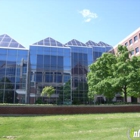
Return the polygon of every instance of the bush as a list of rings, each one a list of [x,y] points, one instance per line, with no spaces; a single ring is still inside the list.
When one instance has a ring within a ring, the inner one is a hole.
[[[36,104],[43,104],[43,102],[41,98],[38,98],[35,103]]]

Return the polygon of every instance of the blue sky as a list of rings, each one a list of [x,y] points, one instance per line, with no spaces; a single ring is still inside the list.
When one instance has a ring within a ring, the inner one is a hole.
[[[28,49],[28,46],[45,38],[50,37],[54,38],[62,43],[66,43],[72,39],[76,39],[84,43],[89,40],[96,42],[102,41],[111,45],[114,46],[128,35],[139,27],[140,27],[140,0],[0,0],[0,31],[0,35],[5,33],[9,35],[20,43]]]

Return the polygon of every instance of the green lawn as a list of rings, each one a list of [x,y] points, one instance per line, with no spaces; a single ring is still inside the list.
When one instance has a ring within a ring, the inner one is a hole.
[[[128,140],[127,135],[128,130],[132,128],[139,130],[140,128],[139,117],[140,119],[140,113],[120,113],[116,114],[98,114],[76,115],[69,115],[37,116],[0,116],[0,140],[12,139],[17,140]]]

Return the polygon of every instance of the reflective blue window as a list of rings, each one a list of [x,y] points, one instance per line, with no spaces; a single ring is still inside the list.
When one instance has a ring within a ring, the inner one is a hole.
[[[5,60],[6,62],[6,55],[0,55],[0,61],[4,61]]]
[[[68,73],[69,74],[65,73],[64,74],[63,82],[65,83],[69,81],[70,79],[70,74]]]
[[[51,55],[57,56],[58,52],[57,51],[53,51],[52,50]]]
[[[36,60],[37,62],[37,56],[35,55],[30,55],[30,61],[32,65],[36,65],[37,64]]]
[[[37,69],[43,69],[44,68],[43,63],[44,65],[43,59],[43,55],[37,55]]]
[[[83,53],[87,53],[87,48],[81,48]]]
[[[46,54],[48,51],[50,54],[50,47],[44,47],[44,52],[45,50],[44,54]]]
[[[65,57],[64,60],[64,67],[68,66],[69,68],[71,65],[71,58],[69,57]]]
[[[57,50],[57,48],[53,48],[52,46],[51,51],[52,52],[56,52]]]
[[[49,55],[45,55],[44,58],[44,68],[45,70],[49,70],[50,69],[51,59]]]
[[[15,49],[8,49],[8,55],[17,55],[17,50]]]
[[[53,73],[51,72],[46,72],[45,77],[45,82],[53,82]]]
[[[58,48],[58,55],[61,54],[62,55],[63,54],[63,50],[65,49],[61,48]]]
[[[31,69],[34,70],[36,69],[36,65],[31,65]]]
[[[51,67],[57,66],[56,65],[56,60],[57,62],[56,56],[51,56]]]
[[[37,49],[38,54],[42,54],[41,55],[44,53],[43,48],[43,47],[38,47],[38,51]]]
[[[28,51],[26,50],[18,50],[18,55],[23,55],[27,56],[28,55]]]
[[[37,52],[37,47],[33,46],[30,46],[30,54],[34,54],[34,56]]]
[[[70,49],[64,49],[64,55],[67,55],[65,56],[70,55]]]
[[[0,49],[0,54],[7,54],[7,49]]]
[[[62,83],[62,74],[57,72],[55,72],[55,82],[58,83]]]
[[[58,64],[57,65],[59,70],[62,70],[63,68],[63,57],[59,56],[58,57]]]
[[[39,72],[35,74],[35,78],[36,82],[42,82],[42,73],[39,73]]]
[[[16,64],[16,56],[14,56],[8,55],[7,57],[7,61],[15,61]]]
[[[27,56],[17,56],[17,59],[16,59],[18,62],[27,61]]]
[[[16,77],[16,82],[19,83],[20,83],[20,77]],[[20,75],[19,74],[19,76],[20,76]]]

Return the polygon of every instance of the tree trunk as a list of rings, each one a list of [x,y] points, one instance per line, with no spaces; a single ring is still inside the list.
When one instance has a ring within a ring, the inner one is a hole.
[[[127,89],[125,84],[124,89],[124,99],[126,104],[127,102],[127,93],[126,89]]]

